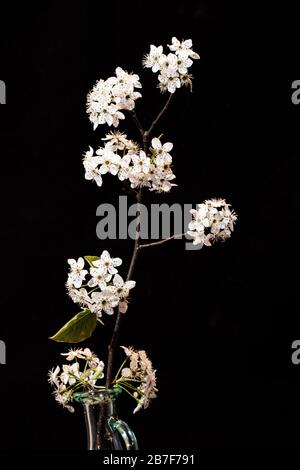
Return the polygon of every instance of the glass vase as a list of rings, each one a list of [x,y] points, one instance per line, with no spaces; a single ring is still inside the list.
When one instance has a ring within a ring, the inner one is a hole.
[[[96,391],[75,393],[73,397],[75,401],[80,402],[83,406],[86,426],[87,438],[87,446],[88,450],[138,450],[138,446],[136,438],[133,432],[127,424],[118,418],[116,408],[116,399],[120,391],[117,389],[107,389],[103,388]]]

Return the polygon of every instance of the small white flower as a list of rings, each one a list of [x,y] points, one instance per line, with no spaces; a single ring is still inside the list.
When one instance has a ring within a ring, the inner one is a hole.
[[[88,148],[90,149],[86,153],[83,160],[83,164],[85,169],[85,179],[89,180],[93,180],[97,183],[98,187],[102,185],[102,177],[101,175],[98,167],[100,163],[99,157],[97,156],[93,156],[94,151],[92,147]]]
[[[116,268],[116,267],[121,265],[123,261],[119,258],[111,258],[109,252],[106,250],[104,250],[101,255],[99,260],[94,261],[93,263],[95,267],[100,268],[104,268],[105,272],[112,275],[117,273],[118,272]]]
[[[128,154],[121,159],[119,172],[118,173],[118,178],[122,181],[123,181],[129,178],[131,158],[132,157]]]
[[[147,68],[151,68],[154,73],[158,72],[160,68],[160,63],[161,57],[163,54],[163,47],[161,46],[155,47],[157,46],[151,45],[150,48],[150,53],[146,55],[145,56],[143,60],[143,66]]]
[[[77,261],[74,259],[68,259],[68,264],[70,265],[71,269],[68,278],[68,285],[70,286],[74,285],[75,288],[80,288],[82,284],[82,282],[85,278],[86,274],[88,274],[88,271],[84,269],[84,260],[81,256]]]
[[[96,153],[102,155],[98,157],[101,165],[99,170],[101,174],[111,173],[112,175],[116,175],[118,172],[120,165],[121,157],[113,152],[111,149],[111,144],[107,144],[107,146],[103,149],[98,149]]]
[[[167,89],[169,93],[173,94],[174,92],[175,94],[176,89],[181,87],[181,83],[179,74],[175,71],[172,70],[171,73],[166,69],[164,69],[158,77],[161,86],[160,86],[162,90]]]
[[[152,147],[154,151],[156,157],[155,162],[156,165],[161,166],[166,165],[170,165],[172,162],[172,158],[170,154],[168,153],[172,150],[173,146],[174,145],[170,142],[166,142],[165,144],[162,144],[159,138],[153,138],[151,142]]]
[[[133,164],[132,172],[135,173],[142,173],[146,174],[149,172],[150,162],[150,158],[145,155],[147,154],[143,151],[140,151],[139,155],[132,155],[131,157]]]
[[[93,292],[91,295],[93,303],[91,310],[97,314],[97,316],[101,317],[102,315],[102,311],[111,316],[114,312],[113,308],[117,306],[119,302],[119,298],[110,291],[109,290],[105,290],[101,292]]]
[[[179,55],[183,52],[188,54],[188,56],[195,60],[200,59],[200,56],[192,50],[193,45],[191,39],[187,40],[183,40],[181,43],[176,37],[172,37],[172,44],[168,45],[169,49]]]
[[[88,287],[93,287],[97,286],[102,290],[104,290],[107,286],[107,282],[111,281],[112,275],[108,273],[107,274],[107,269],[102,265],[97,268],[91,267],[90,270],[90,275],[92,276],[88,283]]]
[[[116,274],[113,279],[113,285],[108,288],[112,292],[119,297],[120,301],[126,299],[129,295],[131,289],[135,287],[136,283],[135,281],[128,281],[124,282],[123,278],[118,274]]]
[[[171,181],[175,179],[175,176],[170,168],[164,169],[160,167],[157,167],[157,168],[151,176],[151,180],[152,188],[149,190],[154,190],[157,192],[169,192],[173,186],[177,186],[176,185],[175,183],[171,183]]]
[[[73,385],[76,383],[76,379],[79,375],[79,363],[76,362],[71,365],[62,365],[63,371],[60,376],[62,383],[65,385],[70,384],[68,385]]]
[[[184,75],[188,73],[188,69],[193,63],[193,62],[189,57],[189,53],[186,51],[180,51],[177,56],[177,69],[179,73],[179,74]]]

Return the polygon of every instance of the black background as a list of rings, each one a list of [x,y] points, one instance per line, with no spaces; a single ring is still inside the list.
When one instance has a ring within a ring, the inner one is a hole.
[[[90,145],[97,146],[108,129],[101,125],[94,134],[85,111],[86,94],[98,78],[111,76],[116,65],[139,74],[143,83],[143,99],[137,101],[137,111],[143,123],[149,124],[167,98],[156,89],[157,77],[149,70],[142,70],[141,59],[151,44],[168,44],[172,36],[193,39],[194,48],[202,57],[193,67],[194,89],[191,95],[185,88],[177,92],[169,112],[156,131],[174,144],[173,157],[178,186],[165,196],[147,193],[145,201],[195,203],[211,197],[225,197],[238,213],[239,219],[233,237],[226,243],[196,252],[186,251],[181,240],[142,253],[135,274],[137,284],[123,329],[120,343],[146,349],[158,371],[159,395],[148,410],[132,417],[130,401],[119,405],[119,414],[135,429],[141,449],[152,450],[222,448],[299,448],[299,421],[300,368],[291,364],[291,342],[300,338],[297,253],[298,249],[299,122],[300,108],[291,104],[291,82],[299,77],[299,52],[296,45],[297,21],[295,12],[287,9],[258,10],[244,4],[243,11],[216,1],[143,3],[117,2],[96,2],[32,5],[1,6],[0,78],[7,84],[7,104],[0,107],[0,123],[2,239],[2,273],[0,338],[7,343],[7,365],[0,366],[0,449],[85,449],[83,418],[80,412],[72,415],[58,407],[51,396],[47,380],[47,369],[60,362],[59,353],[65,348],[47,340],[77,310],[65,293],[67,258],[99,253],[106,248],[114,256],[122,256],[125,274],[132,247],[131,241],[99,241],[96,237],[96,207],[103,202],[117,203],[120,187],[117,179],[107,176],[101,189],[85,180],[80,156]],[[95,337],[86,343],[104,358],[113,320],[107,319],[106,326],[98,328]],[[128,118],[120,127],[132,138],[139,139],[136,131]]]

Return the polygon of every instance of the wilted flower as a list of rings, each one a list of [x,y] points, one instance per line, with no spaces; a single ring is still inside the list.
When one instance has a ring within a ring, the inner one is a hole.
[[[137,400],[137,405],[133,412],[135,413],[141,409],[149,406],[150,401],[156,397],[157,388],[156,387],[156,371],[153,369],[152,364],[145,351],[141,350],[137,351],[130,347],[122,347],[129,361],[129,367],[123,367],[121,371],[121,377],[115,379],[114,383],[123,387],[128,387],[130,391],[134,390],[133,397]]]

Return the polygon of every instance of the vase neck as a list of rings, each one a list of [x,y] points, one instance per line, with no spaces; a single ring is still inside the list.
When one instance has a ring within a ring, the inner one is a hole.
[[[77,393],[74,397],[76,401],[82,403],[84,409],[84,413],[87,433],[88,448],[89,450],[110,449],[110,445],[112,440],[112,432],[110,424],[113,420],[117,420],[117,416],[115,394],[113,390],[102,389],[98,391]]]

